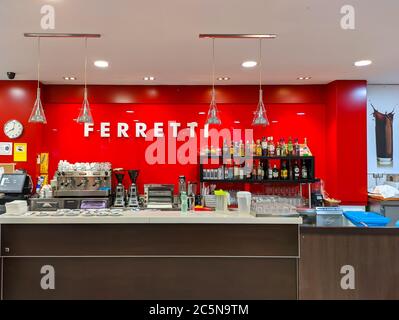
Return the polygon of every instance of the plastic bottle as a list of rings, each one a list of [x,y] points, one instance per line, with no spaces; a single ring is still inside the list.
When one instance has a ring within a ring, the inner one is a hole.
[[[188,200],[187,195],[185,191],[181,192],[181,213],[187,213],[188,211]]]

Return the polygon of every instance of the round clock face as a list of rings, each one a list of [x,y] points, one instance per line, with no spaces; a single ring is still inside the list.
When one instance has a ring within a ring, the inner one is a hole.
[[[4,124],[4,132],[7,137],[11,139],[15,139],[20,137],[22,135],[23,131],[23,126],[19,121],[15,120],[11,120]]]

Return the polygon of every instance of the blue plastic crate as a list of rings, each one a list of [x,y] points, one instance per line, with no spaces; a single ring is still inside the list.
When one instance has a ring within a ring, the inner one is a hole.
[[[344,211],[344,216],[357,226],[362,227],[366,226],[373,227],[378,227],[385,226],[390,222],[390,218],[385,217],[379,214],[373,212],[359,211]]]

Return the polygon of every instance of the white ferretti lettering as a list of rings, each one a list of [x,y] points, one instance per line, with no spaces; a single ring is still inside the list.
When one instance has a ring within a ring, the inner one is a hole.
[[[165,137],[165,131],[168,136],[171,136],[176,139],[182,131],[189,130],[189,138],[196,138],[196,131],[198,127],[198,122],[190,122],[186,123],[186,127],[182,127],[181,123],[175,121],[171,121],[166,124],[162,122],[154,122],[153,128],[149,128],[145,122],[136,122],[133,127],[124,122],[117,122],[116,124],[112,124],[109,122],[100,122],[95,124],[87,123],[84,124],[84,137],[88,137],[92,135],[96,132],[99,132],[101,138],[109,138],[116,134],[116,138],[127,138],[131,137],[142,138],[146,138],[151,129],[153,133],[152,138],[161,138]],[[207,138],[209,137],[209,126],[205,125],[204,129],[199,131]],[[134,134],[129,131],[135,131]]]

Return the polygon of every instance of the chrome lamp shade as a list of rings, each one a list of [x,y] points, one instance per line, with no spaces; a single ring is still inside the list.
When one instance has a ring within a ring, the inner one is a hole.
[[[219,117],[219,112],[217,108],[216,101],[216,96],[214,88],[212,91],[212,97],[210,105],[208,112],[207,121],[206,119],[206,124],[212,124],[219,125],[221,124],[221,120]]]
[[[37,95],[35,103],[33,108],[28,122],[31,123],[41,123],[45,124],[47,123],[44,111],[41,100],[40,88],[37,88]]]
[[[93,123],[93,118],[91,112],[89,103],[87,97],[87,88],[85,88],[84,91],[84,98],[80,112],[78,117],[77,120],[78,123]]]
[[[264,91],[260,90],[259,95],[259,100],[257,108],[255,112],[254,111],[254,116],[252,124],[254,126],[265,126],[269,125],[269,122],[267,116],[265,107],[263,101],[263,92]]]

